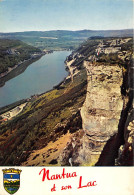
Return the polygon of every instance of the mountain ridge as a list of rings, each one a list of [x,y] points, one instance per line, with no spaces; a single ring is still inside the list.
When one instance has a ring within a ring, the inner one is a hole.
[[[26,43],[39,48],[43,50],[63,50],[68,49],[73,50],[79,47],[80,44],[84,41],[92,37],[100,36],[105,37],[132,37],[133,35],[133,29],[113,30],[90,30],[84,29],[86,30],[69,31],[71,30],[62,30],[42,31],[28,31],[20,32],[4,33],[0,33],[0,38],[17,39],[18,39],[25,42]]]
[[[102,32],[107,31],[107,32],[112,31],[131,31],[134,29],[130,28],[128,29],[114,29],[100,30],[93,30],[89,29],[75,30],[43,30],[35,31],[35,30],[21,31],[15,32],[17,31],[13,32],[0,32],[0,34],[5,34],[18,33],[33,32],[100,32],[98,31]]]

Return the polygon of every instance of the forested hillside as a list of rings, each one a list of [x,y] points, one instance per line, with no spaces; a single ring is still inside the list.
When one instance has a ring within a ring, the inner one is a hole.
[[[27,60],[32,57],[32,55],[36,53],[40,53],[42,51],[39,49],[34,47],[22,42],[23,41],[18,40],[2,39],[0,39],[0,73],[2,73],[8,71],[8,68],[11,68],[21,63],[25,60]]]

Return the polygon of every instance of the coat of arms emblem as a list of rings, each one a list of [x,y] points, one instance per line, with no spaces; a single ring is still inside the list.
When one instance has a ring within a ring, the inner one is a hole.
[[[1,170],[3,171],[3,182],[5,190],[10,194],[13,194],[18,191],[18,190],[20,186],[20,176],[21,170],[12,168],[8,169]]]

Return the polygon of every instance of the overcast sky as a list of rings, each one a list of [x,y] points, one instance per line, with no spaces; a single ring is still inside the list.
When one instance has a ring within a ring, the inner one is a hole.
[[[133,0],[0,0],[0,32],[7,32],[30,31],[34,31],[39,30],[37,31],[56,30],[78,30],[87,29],[95,30],[118,29],[126,29],[133,28],[132,24],[133,6]]]

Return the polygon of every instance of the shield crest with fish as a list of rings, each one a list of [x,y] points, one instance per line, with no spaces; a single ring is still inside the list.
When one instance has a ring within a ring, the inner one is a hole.
[[[17,169],[10,168],[12,169],[6,169],[2,170],[3,172],[3,182],[4,188],[9,194],[13,194],[18,191],[18,190],[20,186],[20,176],[21,170]]]

